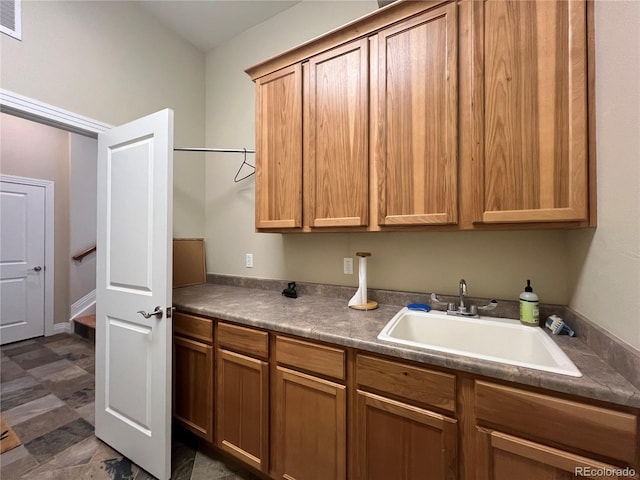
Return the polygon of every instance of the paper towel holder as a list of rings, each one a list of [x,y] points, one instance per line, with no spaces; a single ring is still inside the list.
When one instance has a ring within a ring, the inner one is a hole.
[[[367,299],[367,290],[366,267],[366,258],[372,255],[370,252],[356,252],[356,256],[360,257],[359,264],[359,286],[356,293],[349,302],[348,306],[353,309],[365,311],[368,310],[373,310],[378,308],[378,302]]]

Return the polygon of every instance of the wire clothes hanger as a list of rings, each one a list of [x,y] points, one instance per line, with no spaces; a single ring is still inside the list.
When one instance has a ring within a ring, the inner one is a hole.
[[[255,174],[255,166],[247,161],[247,153],[255,153],[255,150],[250,150],[245,148],[239,149],[206,148],[179,147],[175,147],[174,151],[196,152],[215,153],[243,153],[243,160],[234,177],[234,182],[238,183],[243,180],[250,177]],[[252,169],[249,173],[239,178],[240,173],[245,165]]]
[[[244,150],[243,157],[243,161],[239,168],[238,169],[234,177],[234,182],[237,183],[255,174],[255,166],[247,162],[247,152],[246,148],[242,150]],[[247,174],[239,178],[240,173],[245,165],[251,168],[252,170]]]

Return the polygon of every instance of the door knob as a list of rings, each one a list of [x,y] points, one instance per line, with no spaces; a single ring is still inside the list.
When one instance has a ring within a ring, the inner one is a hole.
[[[142,310],[137,312],[138,313],[142,315],[145,319],[148,319],[153,316],[156,316],[156,318],[162,318],[163,312],[162,308],[160,306],[156,306],[154,311],[150,313],[148,313]]]
[[[42,267],[40,266],[35,266],[32,270],[36,272],[40,272],[42,269]]]

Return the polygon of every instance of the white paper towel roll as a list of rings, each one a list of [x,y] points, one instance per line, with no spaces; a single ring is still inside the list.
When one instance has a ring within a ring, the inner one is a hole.
[[[359,257],[359,285],[357,290],[354,296],[348,301],[348,306],[359,305],[364,305],[368,303],[367,294],[367,258],[363,256],[364,257]]]

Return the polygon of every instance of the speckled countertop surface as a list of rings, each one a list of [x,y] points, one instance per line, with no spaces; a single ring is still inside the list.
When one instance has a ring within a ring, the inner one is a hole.
[[[422,363],[514,382],[627,406],[640,407],[640,391],[613,369],[578,339],[565,336],[550,336],[561,347],[582,373],[583,377],[577,378],[525,368],[395,344],[377,339],[377,335],[383,327],[404,305],[391,305],[383,304],[376,310],[363,312],[348,308],[347,302],[341,299],[312,295],[302,295],[295,299],[286,298],[277,291],[213,284],[206,284],[189,287],[176,288],[173,293],[173,304],[179,310],[279,332],[414,361]]]

